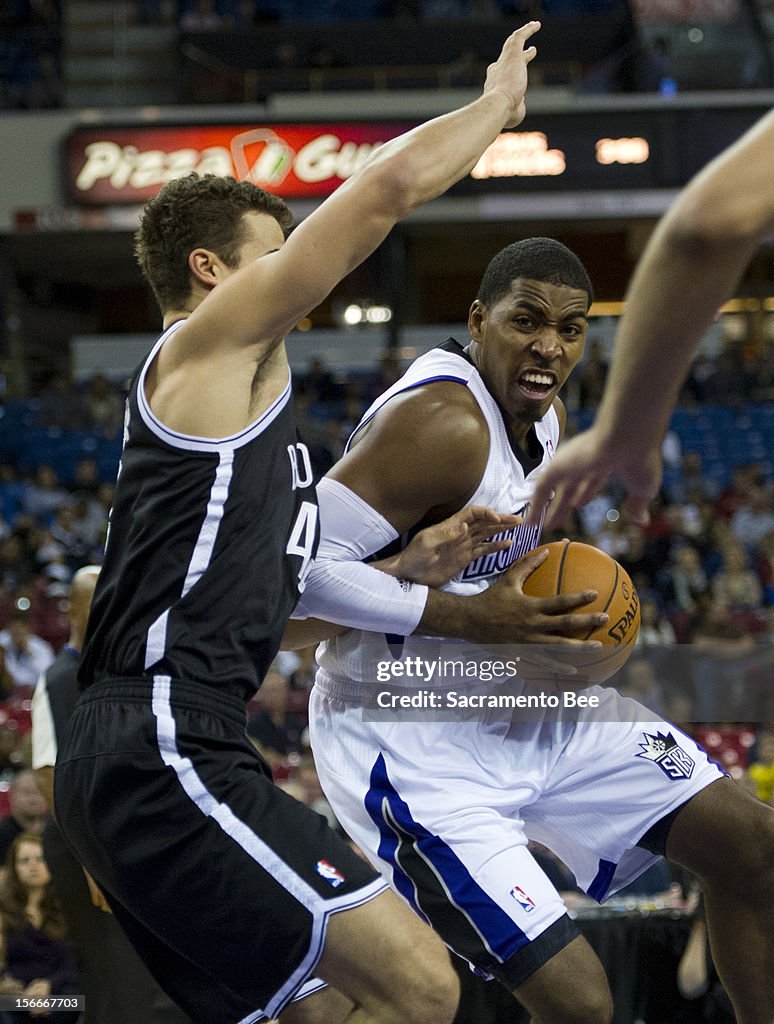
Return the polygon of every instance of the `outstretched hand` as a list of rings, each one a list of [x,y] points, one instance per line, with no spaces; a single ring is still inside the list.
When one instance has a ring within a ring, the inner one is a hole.
[[[535,46],[524,47],[526,43],[540,28],[540,22],[532,21],[510,35],[504,44],[498,59],[488,67],[483,93],[498,92],[507,96],[511,105],[512,113],[504,127],[515,127],[524,119],[526,112],[524,100],[528,82],[527,67],[537,54]]]
[[[519,525],[522,517],[498,513],[488,508],[473,506],[467,506],[447,519],[419,532],[397,558],[389,574],[433,587],[441,586],[453,578],[472,561],[482,556],[509,548],[511,540],[489,540],[492,536]]]
[[[540,476],[531,501],[531,516],[537,517],[550,499],[544,527],[548,529],[564,523],[572,509],[586,504],[603,489],[610,477],[615,475],[626,489],[627,495],[623,507],[624,514],[634,522],[647,523],[649,519],[648,506],[659,490],[662,474],[660,453],[655,448],[642,459],[633,459],[625,451],[605,442],[594,427],[562,444],[560,450]]]

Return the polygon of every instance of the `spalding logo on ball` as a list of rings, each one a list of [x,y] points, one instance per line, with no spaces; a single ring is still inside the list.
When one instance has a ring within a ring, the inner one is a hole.
[[[548,597],[594,589],[598,594],[597,600],[575,609],[579,612],[606,612],[610,617],[606,624],[573,636],[578,639],[600,641],[605,645],[602,651],[585,654],[578,653],[566,647],[541,645],[541,651],[550,656],[555,655],[572,663],[578,669],[578,677],[566,677],[566,682],[571,685],[600,683],[612,676],[626,661],[633,651],[640,625],[640,606],[637,592],[626,570],[614,559],[598,548],[567,539],[542,546],[549,551],[548,557],[526,580],[523,587],[524,593],[538,597]],[[532,681],[557,682],[557,674],[540,665],[528,663],[528,652],[519,664],[519,674]]]

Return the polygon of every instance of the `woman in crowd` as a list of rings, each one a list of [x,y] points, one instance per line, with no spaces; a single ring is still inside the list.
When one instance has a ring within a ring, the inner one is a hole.
[[[40,837],[23,833],[14,840],[8,854],[5,876],[0,895],[0,930],[5,959],[5,967],[0,978],[0,992],[39,1003],[53,996],[65,997],[78,993],[80,988],[73,952],[65,937],[64,921],[57,901],[50,888],[50,875],[45,861]],[[0,1020],[15,1024],[36,1021],[49,1016],[51,1012],[44,1006],[34,1006],[26,1012],[12,1011],[7,1017],[0,1015]],[[60,1024],[70,1024],[78,1018],[79,1010],[65,1011],[57,1008],[55,1020]]]

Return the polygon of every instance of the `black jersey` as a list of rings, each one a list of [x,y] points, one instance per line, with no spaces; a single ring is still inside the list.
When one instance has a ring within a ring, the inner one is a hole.
[[[273,660],[317,542],[318,516],[309,455],[297,434],[290,384],[261,416],[237,435],[216,441],[172,432],[155,418],[144,394],[146,370],[179,322],[163,333],[135,379],[129,396],[122,454],[103,567],[93,601],[79,675],[83,687],[107,678],[134,678],[163,675],[210,685],[249,700]]]

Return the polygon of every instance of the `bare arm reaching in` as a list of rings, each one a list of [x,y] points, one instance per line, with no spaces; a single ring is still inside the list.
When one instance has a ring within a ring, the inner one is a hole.
[[[593,428],[566,443],[539,481],[533,507],[539,508],[554,490],[549,525],[561,522],[572,508],[587,503],[614,473],[629,492],[625,509],[632,518],[643,520],[661,481],[661,444],[678,394],[696,348],[720,305],[726,300],[760,243],[774,228],[774,114],[773,110],[691,181],[657,227],[639,263],[629,289],[626,307],[619,326],[613,362]]]
[[[516,125],[523,119],[528,65],[535,55],[535,47],[525,45],[540,25],[533,21],[507,38],[499,59],[489,66],[481,97],[465,107],[434,119],[378,148],[369,160],[292,233],[287,243],[275,218],[256,213],[245,227],[234,264],[203,245],[186,254],[192,289],[187,299],[163,305],[165,326],[187,317],[186,322],[164,346],[147,377],[146,392],[154,414],[170,429],[193,436],[223,437],[238,433],[277,398],[287,384],[287,364],[282,343],[287,333],[382,242],[396,222],[420,205],[438,196],[467,173],[503,128]]]

